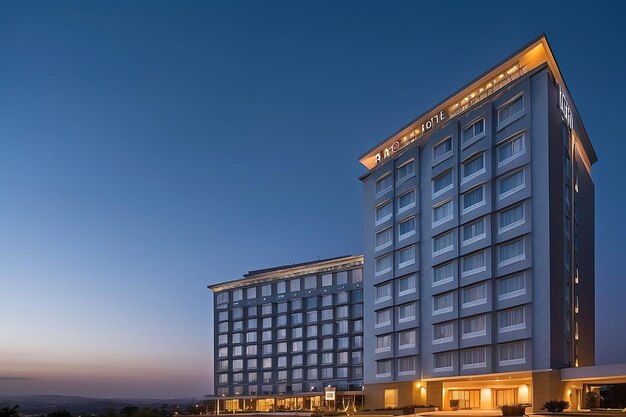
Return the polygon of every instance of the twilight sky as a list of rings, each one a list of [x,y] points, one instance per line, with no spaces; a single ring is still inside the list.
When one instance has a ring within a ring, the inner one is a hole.
[[[211,392],[212,297],[205,285],[239,277],[248,270],[362,251],[361,185],[357,178],[364,170],[356,158],[392,132],[545,31],[600,159],[594,168],[597,198],[597,363],[626,362],[624,245],[626,195],[624,115],[626,53],[625,5],[621,2],[456,2],[276,1],[132,1],[47,2],[9,1],[0,2],[0,338],[0,394],[31,393],[137,397],[192,397]]]

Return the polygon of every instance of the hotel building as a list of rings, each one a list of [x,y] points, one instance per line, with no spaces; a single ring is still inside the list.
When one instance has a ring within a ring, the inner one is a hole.
[[[283,266],[249,272],[241,279],[208,286],[214,293],[215,312],[214,335],[215,368],[214,375],[216,399],[224,410],[249,410],[314,409],[328,405],[347,409],[362,404],[363,394],[363,349],[364,345],[362,256],[348,256],[300,264]]]
[[[537,410],[546,400],[568,398],[575,408],[581,406],[582,386],[561,379],[560,368],[594,365],[594,186],[590,169],[598,159],[545,37],[541,36],[396,132],[359,159],[368,170],[361,178],[364,192],[364,265],[363,272],[364,310],[364,379],[367,408],[431,404],[447,410],[451,407],[493,409],[505,404],[532,403]]]

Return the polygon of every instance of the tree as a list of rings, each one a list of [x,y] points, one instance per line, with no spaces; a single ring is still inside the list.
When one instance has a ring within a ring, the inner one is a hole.
[[[15,405],[12,409],[7,406],[0,409],[0,417],[14,417],[18,416],[17,407],[18,409],[19,405]]]
[[[139,411],[139,409],[138,407],[129,405],[124,407],[120,410],[120,414],[123,416],[127,417],[131,417]]]
[[[72,415],[69,411],[65,410],[56,410],[58,411],[54,411],[47,414],[47,417],[72,417]]]

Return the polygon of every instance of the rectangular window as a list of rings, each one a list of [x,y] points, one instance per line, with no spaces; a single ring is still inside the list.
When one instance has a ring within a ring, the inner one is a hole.
[[[386,352],[391,350],[391,336],[389,333],[388,335],[376,336],[376,346],[375,353]]]
[[[452,137],[448,137],[450,138],[447,138],[443,141],[433,146],[433,160],[437,160],[441,158],[452,151]]]
[[[251,287],[246,289],[246,298],[249,300],[255,299],[256,297],[256,287]]]
[[[397,168],[397,181],[401,181],[407,178],[413,174],[415,173],[415,160],[410,160]]]
[[[442,254],[454,250],[454,233],[451,231],[433,238],[433,257],[438,256]]]
[[[416,255],[415,246],[409,246],[409,247],[402,249],[397,252],[399,263],[398,267],[403,268],[407,266],[415,264],[415,260]]]
[[[525,184],[524,170],[520,170],[513,173],[505,175],[498,180],[498,198],[502,199],[524,188]]]
[[[411,190],[406,192],[398,197],[398,214],[409,209],[415,207],[416,197],[415,190]]]
[[[467,276],[475,274],[486,270],[486,257],[484,251],[480,251],[470,255],[466,256],[462,259],[462,276]]]
[[[462,135],[462,142],[464,143],[477,137],[485,132],[485,122],[484,118],[476,121],[471,124],[464,129]]]
[[[486,367],[486,347],[476,347],[478,348],[464,349],[461,353],[461,365],[462,369],[471,369],[483,367]]]
[[[391,376],[391,360],[383,360],[381,361],[376,361],[376,376],[379,377],[384,377]]]
[[[284,294],[286,291],[286,282],[282,281],[276,283],[276,293],[279,294]]]
[[[432,227],[435,227],[453,218],[453,200],[448,200],[434,207],[433,208],[433,218]]]
[[[433,296],[433,315],[440,314],[453,311],[453,293],[451,292],[440,294],[440,295]]]
[[[411,275],[411,276],[400,278],[398,281],[399,292],[399,296],[410,294],[416,292],[416,279],[415,275]]]
[[[380,303],[391,299],[392,293],[392,282],[388,282],[383,284],[376,286],[376,294],[375,303]]]
[[[486,283],[475,285],[463,289],[463,296],[462,307],[466,308],[478,305],[484,304],[487,302],[486,297]]]
[[[524,208],[524,204],[522,203],[503,210],[498,214],[499,224],[499,228],[498,232],[501,233],[512,229],[524,223],[525,223]]]
[[[525,251],[524,238],[503,244],[498,247],[498,266],[503,267],[511,264],[517,262],[521,261],[525,259]]]
[[[376,270],[375,275],[377,276],[382,275],[391,271],[392,269],[392,258],[391,254],[387,254],[389,255],[386,255],[376,259]]]
[[[262,296],[271,296],[272,294],[271,288],[271,284],[267,284],[262,286]]]
[[[474,178],[484,172],[485,172],[485,154],[481,153],[480,155],[474,156],[463,163],[462,168],[462,183]]]
[[[452,189],[453,183],[453,179],[452,170],[449,170],[441,174],[432,180],[433,197],[439,195],[448,190]]]
[[[300,279],[292,279],[290,282],[290,291],[294,292],[295,291],[300,291]]]
[[[238,289],[233,291],[233,302],[241,301],[243,298],[243,291],[242,289]]]
[[[411,217],[409,218],[404,220],[399,223],[399,240],[402,240],[411,236],[415,234],[415,217]]]
[[[311,381],[316,381],[318,378],[317,368],[310,368],[308,369],[307,370],[307,379]]]
[[[508,103],[498,110],[498,123],[501,124],[514,116],[523,110],[524,106],[523,95],[520,96]]]
[[[525,279],[523,274],[516,274],[511,276],[505,277],[497,281],[497,290],[498,300],[503,300],[511,298],[522,295],[526,293]]]
[[[498,317],[498,327],[500,333],[523,329],[525,328],[525,321],[524,306],[519,306],[521,307],[517,307],[499,312]]]
[[[392,244],[393,234],[393,230],[391,227],[376,233],[376,239],[375,244],[376,242],[375,250],[380,250],[389,246]]]
[[[499,167],[511,161],[524,153],[525,149],[524,134],[520,134],[504,142],[497,147],[498,165]]]
[[[376,312],[376,322],[375,327],[381,327],[392,324],[391,323],[391,309],[387,309]]]
[[[445,352],[443,353],[433,354],[434,371],[438,372],[453,371],[453,352]]]
[[[433,268],[433,286],[440,285],[448,282],[452,282],[454,278],[454,270],[452,261],[447,263]]]
[[[322,276],[322,285],[323,287],[328,286],[332,286],[333,284],[333,278],[332,274],[325,274],[323,275]]]
[[[445,323],[433,325],[433,344],[437,344],[449,342],[453,341],[454,327],[453,322],[448,322],[450,323]]]
[[[392,207],[391,200],[389,200],[376,208],[376,225],[380,224],[388,220],[392,217]]]
[[[525,363],[525,345],[523,341],[508,343],[499,345],[499,365],[504,366],[508,365],[521,364]]]
[[[398,319],[399,323],[408,321],[415,320],[416,314],[416,303],[408,303],[398,307]]]
[[[391,174],[389,173],[376,181],[376,194],[378,194],[391,190],[391,189],[393,185],[393,178]]]
[[[305,278],[305,285],[304,283],[305,289],[312,289],[317,288],[317,276],[308,276],[306,277]]]
[[[485,204],[484,191],[484,187],[485,186],[481,185],[463,194],[462,198],[463,200],[463,213],[466,213],[479,207]]]
[[[407,331],[403,331],[398,334],[398,339],[399,349],[403,349],[412,348],[416,346],[416,330],[409,330]]]
[[[325,309],[321,311],[321,313],[322,321],[333,320],[333,309],[331,308],[327,309]]]
[[[463,227],[463,240],[462,244],[463,246],[471,244],[482,239],[486,238],[485,223],[485,217],[479,220],[468,224]]]
[[[486,334],[486,315],[482,315],[464,319],[462,323],[463,328],[462,331],[462,338],[469,338],[481,336]]]
[[[411,356],[409,357],[403,357],[398,359],[398,371],[399,375],[407,375],[414,374],[415,372],[415,357]]]

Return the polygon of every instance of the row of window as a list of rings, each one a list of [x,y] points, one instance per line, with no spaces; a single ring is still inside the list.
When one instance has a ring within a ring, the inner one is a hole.
[[[307,353],[306,355],[300,354],[291,355],[289,362],[287,356],[269,357],[258,359],[259,358],[239,359],[227,359],[219,360],[217,364],[217,372],[239,371],[243,371],[245,366],[245,370],[270,369],[285,367],[311,366],[335,364],[337,365],[348,364],[348,351],[335,353],[331,352],[321,353],[317,352]],[[353,350],[350,355],[353,364],[359,364],[363,362],[363,355],[362,350]]]
[[[321,379],[348,378],[348,367],[336,367],[310,368],[306,369],[300,368],[295,368],[288,370],[279,370],[275,373],[271,372],[262,372],[259,377],[257,372],[246,373],[247,383],[256,383],[260,381],[264,383],[288,381],[304,380],[315,381]],[[244,383],[244,372],[239,372],[230,375],[226,373],[218,375],[218,384],[221,385],[232,383]],[[362,378],[362,367],[352,368],[352,378],[357,379]]]
[[[232,387],[221,387],[217,388],[217,395],[223,396],[247,394],[253,396],[260,394],[266,395],[275,394],[288,394],[301,393],[322,392],[324,383],[319,382],[310,382],[306,383],[296,382],[290,384],[284,383],[280,383],[276,385],[269,384],[244,386],[240,385]],[[362,372],[362,368],[355,368],[351,371],[353,375],[362,375],[357,379],[346,381],[338,380],[332,381],[333,386],[338,390],[343,391],[359,391],[363,389]],[[229,401],[239,401],[237,400],[226,400],[227,409]],[[236,408],[234,405],[232,408]]]
[[[439,353],[433,354],[433,370],[436,372],[445,372],[452,371],[455,363],[459,357],[460,361],[461,369],[467,369],[478,368],[487,366],[487,347],[476,347],[474,348],[464,349],[459,352],[457,357],[457,351]],[[525,346],[525,341],[516,341],[497,345],[496,349],[498,357],[498,366],[504,366],[522,364],[526,363]]]
[[[286,353],[291,352],[296,353],[306,351],[344,350],[350,348],[347,337],[340,337],[338,338],[326,338],[318,340],[317,338],[312,339],[292,341],[291,346],[292,350],[288,352],[288,345],[287,341],[274,344],[270,343],[264,344],[257,344],[253,341],[246,345],[237,345],[230,347],[219,347],[217,354],[218,358],[235,357],[244,356],[244,351],[246,356],[256,356],[260,353],[264,356],[269,355]]]
[[[315,275],[307,276],[303,278],[295,278],[288,281],[279,281],[258,286],[254,286],[243,289],[237,289],[230,291],[223,291],[218,293],[216,297],[216,303],[221,304],[228,303],[231,299],[232,294],[232,302],[236,302],[244,300],[244,295],[246,300],[255,300],[259,295],[263,297],[270,296],[276,294],[286,294],[289,287],[289,292],[295,292],[304,289],[314,289],[320,287],[326,287],[336,285],[344,285],[348,283],[348,271],[342,271],[334,274],[324,274],[320,276]],[[362,281],[362,269],[356,269],[352,271],[352,283],[358,283]]]
[[[405,330],[397,333],[395,337],[397,341],[398,349],[399,350],[415,348],[416,347],[417,329],[411,329],[409,330]],[[389,334],[381,335],[376,337],[375,353],[380,353],[384,352],[391,351],[392,347],[392,339],[394,338],[394,334]]]
[[[306,332],[308,337],[313,337],[319,334],[324,335],[328,335],[337,332],[338,334],[362,332],[362,320],[352,320],[352,328],[350,328],[350,320],[346,319],[341,319],[330,323],[324,323],[320,325],[312,325],[306,326]],[[232,327],[229,329],[229,322],[223,322],[218,324],[218,344],[226,343],[229,331],[233,332],[231,338],[231,343],[241,343],[241,339],[243,334],[243,326],[242,322],[232,322]],[[246,332],[246,341],[251,342],[256,341],[258,333],[260,333],[262,341],[272,341],[275,333],[276,340],[286,339],[288,331],[286,324],[282,324],[277,327],[284,327],[273,330],[266,330],[259,332],[255,330]],[[301,338],[303,327],[295,327],[291,328],[291,339]],[[273,329],[272,318],[263,319],[263,329]],[[357,312],[362,316],[362,307]],[[353,314],[353,317],[357,316]]]
[[[398,320],[398,323],[402,323],[416,320],[417,306],[417,302],[409,302],[395,307]],[[377,328],[386,326],[391,325],[392,321],[392,312],[393,308],[385,308],[387,309],[380,310],[376,312],[376,316],[375,327]]]
[[[390,377],[392,374],[392,366],[395,360],[397,367],[399,376],[415,374],[416,370],[416,356],[408,356],[406,357],[401,357],[394,360],[394,359],[381,360],[376,362],[376,377]]]
[[[363,303],[357,303],[350,305],[339,305],[333,308],[326,308],[291,313],[289,317],[279,307],[278,312],[279,314],[272,317],[252,318],[247,319],[247,329],[256,329],[260,320],[263,328],[268,328],[274,325],[279,326],[286,326],[290,316],[292,325],[298,325],[303,324],[303,317],[307,324],[321,321],[345,318],[349,317],[350,309],[352,317],[362,315],[363,311]],[[237,308],[230,311],[230,315],[228,310],[218,312],[218,321],[221,322],[229,320],[239,320],[242,318],[241,308]],[[271,305],[269,305],[268,312],[263,311],[263,315],[272,315]],[[243,326],[243,320],[240,325]]]

